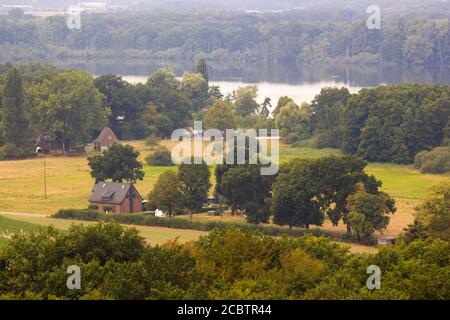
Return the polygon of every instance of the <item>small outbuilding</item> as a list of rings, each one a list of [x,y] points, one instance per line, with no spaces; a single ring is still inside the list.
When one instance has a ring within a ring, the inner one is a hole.
[[[214,197],[207,197],[205,200],[204,207],[210,207],[218,205],[217,199]]]
[[[394,237],[381,237],[377,239],[378,246],[383,246],[394,245],[396,242],[396,238]]]
[[[138,213],[142,212],[142,205],[143,199],[133,184],[126,183],[104,182],[99,182],[94,187],[92,191],[92,195],[89,201],[90,201],[91,206],[96,206],[99,212],[107,212],[112,214],[131,213]]]
[[[97,138],[93,141],[95,151],[102,151],[106,150],[111,147],[114,143],[120,143],[120,142],[117,137],[114,133],[111,128],[107,127],[105,127],[101,132]]]
[[[35,141],[34,147],[36,148],[35,151],[38,154],[42,154],[46,155],[51,154],[56,154],[60,148],[54,135],[48,133],[44,133],[39,135],[34,139]]]

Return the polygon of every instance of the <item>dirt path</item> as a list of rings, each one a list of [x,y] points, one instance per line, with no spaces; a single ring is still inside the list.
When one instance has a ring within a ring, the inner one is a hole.
[[[9,212],[0,212],[0,215],[11,216],[28,217],[42,218],[46,218],[49,217],[48,215],[44,214],[39,214],[27,213]]]

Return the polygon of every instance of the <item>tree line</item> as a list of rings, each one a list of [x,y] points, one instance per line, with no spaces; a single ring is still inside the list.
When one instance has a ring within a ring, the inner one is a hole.
[[[311,226],[321,226],[326,218],[330,219],[335,226],[343,222],[347,227],[347,238],[360,242],[367,243],[373,242],[373,235],[376,231],[383,232],[388,225],[391,214],[396,212],[395,201],[387,194],[378,190],[382,183],[373,176],[368,175],[363,171],[367,163],[359,158],[347,156],[338,158],[333,156],[314,160],[296,159],[282,166],[277,176],[264,176],[260,174],[260,165],[217,165],[215,169],[215,178],[216,182],[214,194],[219,204],[219,211],[229,208],[234,216],[239,212],[246,217],[247,222],[256,224],[272,222],[282,226],[309,228]],[[162,209],[171,216],[188,212],[192,215],[202,209],[211,186],[209,168],[205,163],[201,165],[191,164],[181,164],[178,168],[178,174],[170,170],[161,174],[149,195],[148,210]]]
[[[342,9],[321,9],[297,10],[274,14],[267,13],[251,14],[240,12],[211,12],[207,14],[190,12],[125,13],[106,15],[83,14],[83,26],[81,30],[68,30],[64,17],[35,18],[21,15],[0,17],[1,55],[4,60],[16,58],[19,51],[22,58],[35,59],[44,55],[48,58],[70,57],[125,58],[146,59],[150,58],[192,60],[200,55],[212,60],[224,61],[234,65],[256,63],[260,65],[328,63],[340,62],[375,63],[406,65],[449,65],[450,59],[448,8],[436,3],[432,6],[408,4],[399,8],[392,7],[383,11],[383,29],[370,31],[366,26],[367,16],[362,8],[357,11]]]
[[[130,84],[117,75],[108,74],[95,78],[83,72],[74,70],[60,71],[49,65],[32,64],[19,66],[8,64],[1,65],[0,145],[7,145],[7,150],[15,158],[13,145],[29,152],[34,138],[41,133],[51,133],[63,151],[75,146],[82,146],[91,141],[105,125],[109,125],[120,139],[142,139],[150,136],[149,141],[170,136],[174,129],[192,126],[193,120],[202,120],[205,129],[213,128],[223,130],[232,128],[279,129],[285,143],[308,144],[315,147],[329,147],[338,148],[372,162],[412,163],[419,152],[446,146],[450,140],[450,86],[437,84],[411,84],[383,86],[362,90],[356,94],[350,94],[346,88],[325,88],[309,103],[303,103],[299,107],[290,97],[281,97],[275,106],[269,97],[260,105],[256,100],[259,91],[256,86],[241,87],[225,96],[218,87],[209,85],[208,68],[204,59],[200,59],[195,72],[185,72],[180,80],[170,69],[161,69],[150,75],[146,83]],[[434,159],[431,163],[443,163]]]
[[[347,88],[323,88],[310,104],[306,103],[299,106],[287,97],[281,98],[273,113],[275,126],[279,128],[284,140],[288,143],[309,144],[316,147],[328,147],[339,148],[346,152],[357,155],[371,162],[391,162],[403,164],[413,163],[416,155],[423,151],[428,151],[438,147],[447,145],[450,137],[450,87],[446,85],[434,84],[405,84],[401,85],[386,85],[368,89],[363,89],[356,94],[350,94]]]
[[[255,86],[243,87],[225,97],[218,86],[209,86],[208,68],[204,59],[199,59],[195,72],[185,72],[180,80],[171,69],[161,69],[150,75],[146,83],[130,84],[114,74],[107,74],[94,78],[85,72],[74,70],[57,70],[51,65],[37,64],[21,65],[15,66],[9,63],[0,65],[0,146],[4,145],[3,158],[19,158],[28,156],[34,153],[32,146],[37,135],[50,134],[56,142],[58,147],[65,152],[74,147],[83,146],[92,141],[105,125],[110,126],[119,138],[125,140],[152,137],[168,138],[175,129],[192,126],[193,120],[205,120],[205,126],[220,129],[243,127],[253,127],[258,123],[265,128],[269,113],[265,103],[262,107],[256,102],[257,90]]]

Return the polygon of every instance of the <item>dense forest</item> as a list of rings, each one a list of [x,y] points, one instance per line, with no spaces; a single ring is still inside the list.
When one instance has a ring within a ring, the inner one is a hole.
[[[289,110],[281,108],[281,117],[285,111],[288,117],[292,114],[299,114],[302,120],[302,114],[308,113],[303,118],[303,127],[301,121],[297,121],[297,127],[300,132],[310,131],[313,138],[312,143],[320,147],[338,147],[352,154],[357,154],[368,161],[377,162],[411,163],[419,152],[448,144],[450,136],[450,111],[449,86],[443,85],[413,85],[406,84],[394,86],[382,86],[371,89],[363,89],[359,93],[351,95],[346,88],[324,88],[311,104]]]
[[[430,12],[425,9],[419,11],[416,3],[412,8],[401,7],[383,14],[382,30],[369,30],[366,26],[367,15],[365,10],[333,9],[317,8],[274,13],[219,12],[200,13],[191,11],[168,12],[164,11],[138,13],[128,12],[117,14],[82,14],[82,30],[68,30],[65,17],[35,18],[15,11],[0,18],[0,59],[42,59],[89,58],[182,59],[191,61],[200,55],[210,60],[216,60],[238,65],[251,64],[269,65],[347,62],[416,65],[448,65],[450,61],[450,30],[448,19],[449,7],[444,5],[436,7]]]

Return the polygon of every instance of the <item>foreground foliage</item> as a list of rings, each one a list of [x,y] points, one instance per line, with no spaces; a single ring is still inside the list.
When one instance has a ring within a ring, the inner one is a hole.
[[[183,245],[173,242],[153,247],[146,244],[136,230],[124,228],[114,223],[101,223],[89,226],[72,226],[68,232],[58,231],[51,227],[32,233],[16,236],[0,253],[0,298],[5,299],[231,299],[450,299],[450,244],[444,241],[428,239],[381,249],[377,255],[351,255],[346,249],[324,238],[307,235],[298,239],[286,238],[276,238],[238,231],[232,228],[214,231],[194,242]],[[369,291],[366,286],[366,268],[373,264],[380,266],[383,273],[381,290]],[[82,285],[80,290],[69,290],[66,285],[67,275],[66,270],[69,265],[77,265],[81,268]]]
[[[404,237],[406,241],[412,241],[416,239],[422,239],[430,236],[445,240],[450,240],[450,182],[442,183],[431,188],[427,196],[422,204],[416,208],[416,218],[413,224],[407,227]]]

